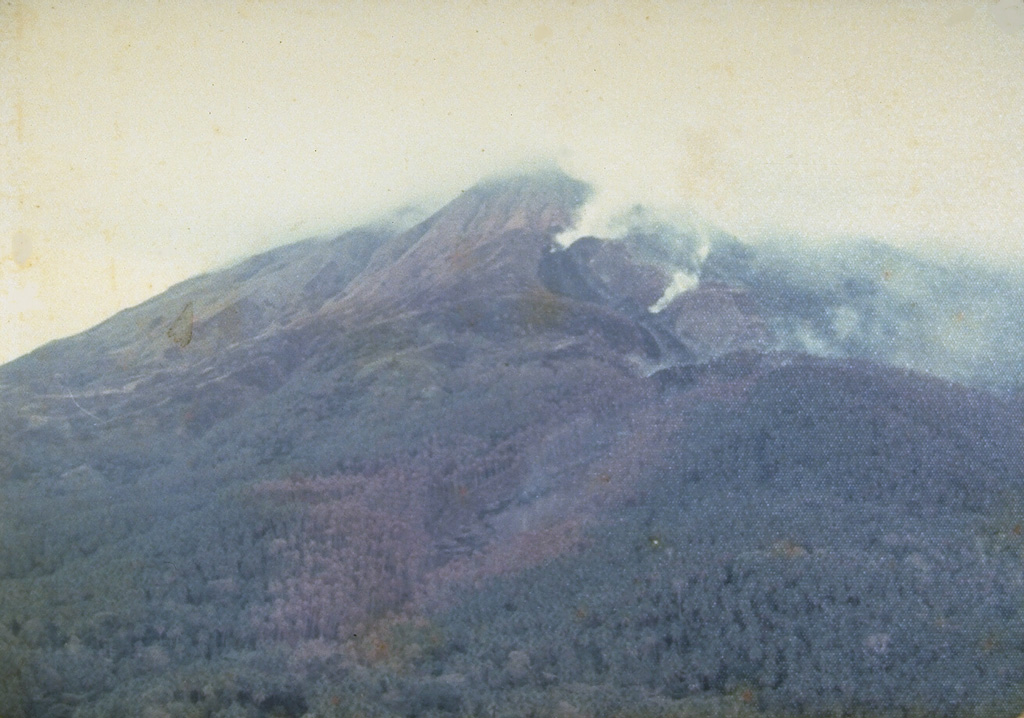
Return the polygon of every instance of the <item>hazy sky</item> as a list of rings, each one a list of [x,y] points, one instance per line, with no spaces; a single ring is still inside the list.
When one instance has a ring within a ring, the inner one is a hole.
[[[793,231],[819,238],[868,234],[904,244],[954,247],[999,260],[1024,261],[1024,0],[964,2],[781,2],[389,2],[149,0],[0,1],[0,362],[52,338],[78,331],[189,276],[275,244],[343,228],[409,201],[436,202],[509,165],[550,160],[601,189],[596,217],[638,200],[692,212],[741,236]]]

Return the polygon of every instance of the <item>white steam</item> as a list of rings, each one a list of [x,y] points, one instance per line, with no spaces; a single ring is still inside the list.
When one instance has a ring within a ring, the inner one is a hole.
[[[652,313],[659,313],[669,305],[678,295],[695,288],[699,285],[699,276],[680,271],[675,271],[672,276],[671,281],[658,301],[649,307],[648,311]]]
[[[659,266],[669,279],[660,298],[647,309],[652,313],[659,313],[681,294],[696,288],[700,282],[700,270],[710,253],[715,232],[709,223],[685,208],[655,207],[639,203],[641,198],[622,191],[604,190],[584,206],[575,225],[557,236],[554,243],[564,248],[584,237],[594,237],[608,241],[619,241],[636,234],[655,236],[669,246],[663,248],[666,256],[646,259]]]

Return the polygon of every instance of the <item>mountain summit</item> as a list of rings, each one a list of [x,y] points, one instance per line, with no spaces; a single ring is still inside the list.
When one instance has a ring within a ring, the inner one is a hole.
[[[587,187],[563,174],[552,172],[494,180],[469,189],[429,219],[378,251],[362,276],[338,302],[344,304],[346,299],[357,312],[381,304],[395,308],[429,309],[433,302],[449,303],[477,296],[508,296],[529,291],[536,278],[536,264],[541,253],[547,250],[554,235],[571,225],[575,213],[590,193]]]
[[[562,173],[548,172],[493,179],[466,191],[428,219],[406,230],[381,225],[272,250],[224,270],[193,278],[79,336],[56,342],[0,368],[0,715],[9,716],[194,715],[221,716],[674,715],[1014,715],[1024,709],[1024,538],[1024,421],[1016,394],[962,358],[967,338],[1017,336],[996,294],[988,296],[985,321],[949,320],[983,294],[980,283],[868,242],[834,260],[810,249],[747,246],[721,232],[708,241],[640,214],[616,238],[582,237],[565,248],[554,241],[574,223],[591,190]],[[1019,366],[1006,359],[1000,376],[1012,385]]]

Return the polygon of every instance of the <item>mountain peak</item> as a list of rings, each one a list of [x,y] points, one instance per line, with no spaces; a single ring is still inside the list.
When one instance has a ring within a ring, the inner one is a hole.
[[[513,294],[539,288],[536,278],[537,263],[557,234],[572,224],[576,213],[590,195],[590,187],[558,170],[543,171],[498,176],[484,181],[465,191],[429,219],[397,237],[377,251],[363,277],[351,287],[346,297],[357,297],[360,312],[369,307],[378,312],[383,305],[395,308],[422,307],[439,298]],[[353,308],[352,303],[343,298],[339,302]]]
[[[473,186],[447,205],[438,215],[439,224],[438,229],[453,230],[462,235],[472,234],[479,235],[516,230],[544,233],[561,230],[572,221],[573,215],[591,195],[591,187],[558,170],[549,169],[535,172],[495,176]]]

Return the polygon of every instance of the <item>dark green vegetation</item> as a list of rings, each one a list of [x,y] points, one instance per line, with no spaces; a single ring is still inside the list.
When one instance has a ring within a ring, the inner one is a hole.
[[[410,231],[375,228],[282,248],[180,286],[80,336],[55,343],[0,369],[0,716],[638,716],[1017,716],[1024,707],[1024,422],[1021,411],[1019,284],[990,272],[949,270],[864,242],[835,257],[696,235],[637,216],[614,243],[587,239],[553,252],[551,241],[586,198],[586,187],[556,173],[482,185]],[[700,285],[651,311],[676,271],[700,276]]]

